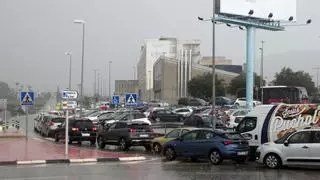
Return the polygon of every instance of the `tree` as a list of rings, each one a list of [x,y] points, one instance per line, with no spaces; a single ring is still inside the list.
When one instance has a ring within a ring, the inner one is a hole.
[[[246,75],[245,73],[241,73],[240,75],[232,79],[229,86],[228,91],[230,94],[234,94],[235,95],[239,89],[246,88]],[[258,76],[255,72],[254,75],[254,79],[255,87],[260,87],[260,78],[261,80],[260,76]],[[263,85],[265,85],[265,81],[263,79]]]
[[[212,95],[212,73],[208,73],[192,78],[188,83],[188,91],[191,96],[196,98],[207,99],[205,100],[211,99]],[[219,79],[216,75],[216,96],[224,96],[225,94],[225,88],[223,82],[223,80]]]
[[[279,73],[276,73],[274,77],[275,77],[274,82],[273,80],[274,85],[296,86],[301,86],[306,88],[309,94],[316,92],[315,84],[314,83],[310,74],[306,72],[302,71],[298,71],[294,72],[291,68],[284,67]]]

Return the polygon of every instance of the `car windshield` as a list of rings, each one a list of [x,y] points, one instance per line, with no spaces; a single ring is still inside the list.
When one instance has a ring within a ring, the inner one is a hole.
[[[120,120],[124,118],[124,117],[128,115],[128,113],[124,113],[122,114],[115,117],[114,116],[114,120]]]
[[[57,123],[61,123],[65,121],[65,118],[61,117],[62,118],[54,118],[53,117],[52,122]]]
[[[88,115],[88,117],[95,117],[99,115],[100,114],[102,113],[99,111],[97,112],[95,112]]]

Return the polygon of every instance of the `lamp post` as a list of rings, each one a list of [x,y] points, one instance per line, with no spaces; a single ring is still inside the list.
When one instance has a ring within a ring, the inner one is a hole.
[[[312,69],[314,69],[318,72],[317,73],[316,77],[317,75],[316,79],[316,83],[317,95],[319,92],[319,80],[318,82],[319,78],[319,73],[320,67],[317,67]]]
[[[65,55],[69,56],[69,90],[71,90],[71,83],[72,69],[72,52],[70,51],[71,52],[66,52]]]
[[[82,114],[83,102],[83,84],[84,68],[84,54],[85,38],[85,26],[86,22],[82,20],[75,20],[72,22],[79,24],[83,25],[82,26],[82,54],[81,71],[81,79],[80,96],[80,117],[82,117],[83,113]]]
[[[149,94],[148,92],[149,96],[149,102],[151,99],[151,70],[148,70],[148,75],[149,79],[148,77],[149,80],[148,85],[149,83],[148,88]]]
[[[111,67],[112,61],[107,62],[109,63],[109,98],[111,98]]]
[[[212,23],[212,129],[215,129],[216,127],[216,123],[215,106],[216,91],[215,82],[215,23],[216,5],[216,0],[213,0],[213,14],[211,19],[209,19]],[[202,17],[198,17],[198,20],[203,21],[209,21],[202,18]]]

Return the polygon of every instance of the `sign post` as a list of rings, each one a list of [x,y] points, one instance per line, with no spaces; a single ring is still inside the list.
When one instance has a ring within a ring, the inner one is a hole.
[[[28,139],[28,110],[29,106],[33,106],[35,103],[34,92],[30,91],[26,91],[24,92],[20,92],[20,101],[21,105],[25,107],[26,117],[25,135],[26,139]]]
[[[131,106],[133,106],[137,104],[137,94],[135,93],[127,93],[125,96],[125,104]],[[132,110],[130,110],[130,115],[131,119],[130,119],[132,122]]]
[[[69,110],[73,108],[74,107],[70,107],[68,104],[69,101],[72,100],[76,99],[78,96],[78,95],[77,91],[69,90],[64,90],[62,93],[62,98],[67,101],[63,103],[67,103],[65,104],[63,104],[63,109],[67,110],[66,111],[65,128],[65,156],[68,156],[68,150],[69,132]]]

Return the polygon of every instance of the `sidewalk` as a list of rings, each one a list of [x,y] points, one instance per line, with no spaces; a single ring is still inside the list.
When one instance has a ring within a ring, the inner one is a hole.
[[[27,139],[29,140],[23,138],[19,139],[0,139],[0,164],[4,165],[9,164],[28,164],[51,163],[60,163],[81,162],[88,161],[92,162],[107,161],[118,161],[122,158],[128,160],[128,159],[135,160],[141,160],[145,158],[138,157],[133,158],[129,156],[131,155],[116,152],[112,152],[102,151],[95,149],[87,149],[73,146],[69,146],[69,155],[67,158],[64,154],[65,150],[63,144],[56,144],[48,142],[44,142],[32,139]]]

